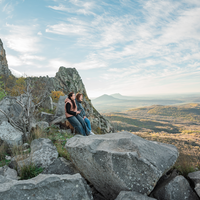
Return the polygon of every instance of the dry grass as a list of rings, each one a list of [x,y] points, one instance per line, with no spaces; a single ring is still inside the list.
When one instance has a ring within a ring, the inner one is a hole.
[[[159,142],[171,144],[176,146],[179,152],[179,156],[174,166],[174,168],[178,169],[180,173],[181,174],[185,176],[189,173],[200,169],[200,143],[199,139],[193,136],[189,137],[188,137],[187,133],[186,135],[182,133],[180,134],[175,134],[173,135],[165,133],[166,134],[160,133],[147,133],[137,132],[133,134],[135,134],[139,136],[148,140],[151,140]]]

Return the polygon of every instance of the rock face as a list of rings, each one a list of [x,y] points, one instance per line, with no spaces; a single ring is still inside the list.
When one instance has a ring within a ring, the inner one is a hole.
[[[70,68],[60,67],[58,72],[57,72],[55,77],[32,77],[34,78],[29,77],[31,80],[36,81],[41,81],[42,83],[46,83],[47,89],[49,92],[54,91],[61,91],[65,93],[66,94],[70,93],[72,91],[76,93],[80,91],[83,95],[83,102],[82,104],[86,112],[86,116],[90,116],[90,119],[93,130],[97,130],[99,129],[101,133],[109,133],[114,131],[114,130],[111,124],[101,115],[96,110],[92,105],[91,100],[88,98],[85,87],[80,76],[75,68]],[[64,109],[64,103],[63,99],[67,98],[65,97],[67,96],[63,97],[60,97],[58,104],[58,108],[56,113],[57,117],[63,115]]]
[[[9,123],[5,121],[4,120],[0,126],[0,138],[7,143],[7,144],[12,146],[17,145],[22,145],[23,139],[23,133],[16,129]]]
[[[46,168],[49,165],[54,162],[54,160],[58,157],[58,153],[56,147],[55,147],[50,139],[40,138],[32,141],[31,146],[31,151],[30,155],[27,159],[20,161],[18,161],[18,166],[21,166],[30,164],[31,162],[38,167]]]
[[[72,161],[76,167],[84,176],[89,182],[93,184],[96,189],[107,199],[111,200],[116,198],[120,191],[135,191],[144,194],[148,194],[152,191],[160,177],[173,166],[178,156],[178,152],[175,146],[146,140],[128,132],[119,132],[121,133],[116,133],[101,135],[97,135],[85,137],[81,136],[76,136],[67,141],[66,148],[70,155]]]
[[[68,174],[72,175],[78,173],[78,172],[75,168],[73,164],[69,161],[62,157],[59,157],[42,172],[44,174],[60,174],[58,175],[64,174]]]
[[[156,200],[156,199],[143,195],[137,192],[129,191],[123,191],[117,196],[116,200]]]
[[[195,186],[195,188],[194,188],[199,197],[200,197],[200,171],[196,171],[196,172],[189,173],[188,176],[193,182]]]
[[[93,198],[89,187],[84,180],[79,174],[71,175],[47,175],[41,174],[36,177],[28,180],[14,181],[0,183],[0,195],[1,199],[16,200],[16,199],[21,200],[48,200],[52,199],[53,200],[82,200],[80,199],[88,200],[92,200]]]
[[[11,72],[8,68],[7,60],[6,57],[6,53],[3,47],[3,44],[0,38],[0,76],[3,75],[10,76],[11,74]]]
[[[154,194],[155,198],[158,200],[181,200],[185,199],[190,200],[199,200],[198,196],[196,195],[190,186],[188,182],[184,177],[179,175],[174,178],[169,182],[158,189]]]

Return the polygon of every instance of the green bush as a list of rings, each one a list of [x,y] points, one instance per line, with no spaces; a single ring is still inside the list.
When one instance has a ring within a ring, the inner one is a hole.
[[[4,89],[4,85],[2,81],[0,81],[0,102],[6,95],[6,93]]]
[[[24,165],[24,166],[20,168],[20,174],[21,180],[25,180],[30,179],[36,176],[42,172],[43,170],[43,168],[39,167],[40,168],[36,167],[33,163],[28,164],[30,165]]]

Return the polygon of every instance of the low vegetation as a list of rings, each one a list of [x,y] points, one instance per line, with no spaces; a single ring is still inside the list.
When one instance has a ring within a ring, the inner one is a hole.
[[[186,176],[190,172],[200,169],[200,139],[199,141],[200,133],[200,104],[194,103],[187,104],[178,106],[153,106],[131,109],[125,112],[111,113],[103,114],[114,126],[115,130],[120,131],[128,131],[146,139],[174,145],[178,148],[179,153],[179,157],[177,161],[174,166],[181,174]]]

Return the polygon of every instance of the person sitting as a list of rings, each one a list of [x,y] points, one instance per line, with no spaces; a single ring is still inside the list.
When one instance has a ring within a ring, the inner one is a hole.
[[[77,106],[75,102],[75,94],[72,92],[71,91],[68,95],[68,98],[65,99],[65,114],[67,119],[75,129],[76,130],[82,135],[85,136],[89,135],[89,132],[83,119],[80,115],[79,115],[81,111],[77,111]]]
[[[79,114],[84,120],[87,126],[88,132],[89,130],[90,135],[95,135],[91,130],[91,125],[90,121],[86,116],[85,110],[84,109],[81,103],[82,103],[83,97],[84,96],[80,93],[77,93],[76,95],[76,99],[75,99],[77,107],[77,110],[82,112],[79,113]]]

